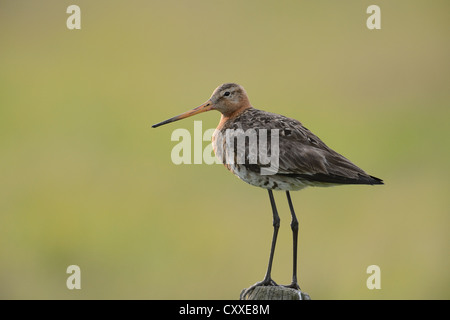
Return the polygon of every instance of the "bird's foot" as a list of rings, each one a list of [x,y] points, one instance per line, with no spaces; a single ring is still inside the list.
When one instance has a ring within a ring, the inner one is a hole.
[[[263,286],[278,286],[278,284],[269,277],[261,281],[256,283],[248,288],[242,291],[240,295],[240,299],[242,300],[253,291],[256,287]]]
[[[297,281],[293,281],[291,284],[287,285],[282,285],[283,287],[290,288],[300,291],[301,291],[300,287]]]

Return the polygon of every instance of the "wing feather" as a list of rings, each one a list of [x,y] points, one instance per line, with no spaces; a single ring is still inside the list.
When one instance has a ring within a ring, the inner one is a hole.
[[[382,184],[382,180],[369,175],[364,171],[346,158],[330,148],[319,138],[306,128],[298,121],[284,116],[263,111],[252,108],[247,110],[230,122],[224,129],[241,129],[245,131],[249,129],[255,130],[259,137],[261,130],[267,130],[267,146],[269,154],[274,148],[269,141],[273,130],[277,130],[279,138],[279,162],[277,175],[281,175],[295,177],[313,182],[318,182],[336,184]],[[248,169],[259,173],[264,164],[259,162],[255,164],[248,163]],[[246,143],[246,155],[249,155],[249,147]],[[246,158],[247,163],[250,159]]]

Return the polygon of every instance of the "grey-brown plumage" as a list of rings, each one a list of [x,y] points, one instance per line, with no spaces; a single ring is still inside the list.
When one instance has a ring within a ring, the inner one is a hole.
[[[306,128],[298,121],[284,116],[263,111],[252,107],[244,110],[233,118],[225,122],[218,132],[224,137],[228,129],[228,133],[242,129],[238,132],[246,132],[253,129],[259,137],[262,128],[268,135],[267,142],[269,151],[271,150],[270,143],[271,130],[277,130],[279,139],[279,157],[278,172],[273,175],[260,175],[263,165],[252,164],[248,161],[249,151],[249,143],[245,147],[246,162],[242,164],[237,164],[236,158],[233,165],[226,163],[226,156],[221,157],[224,165],[241,179],[253,185],[268,189],[283,190],[298,190],[308,186],[327,186],[343,184],[383,184],[381,179],[371,176],[344,157],[330,148],[319,138]],[[223,150],[227,150],[227,139],[221,139]],[[235,142],[234,149],[228,151],[238,153]],[[213,138],[213,144],[217,150],[216,144]]]

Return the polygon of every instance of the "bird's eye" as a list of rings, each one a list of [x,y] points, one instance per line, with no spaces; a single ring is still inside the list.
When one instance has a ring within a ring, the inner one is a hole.
[[[231,93],[228,91],[227,91],[223,94],[225,96],[229,96]]]

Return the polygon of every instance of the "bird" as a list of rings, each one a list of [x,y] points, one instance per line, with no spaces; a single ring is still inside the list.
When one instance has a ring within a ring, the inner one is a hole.
[[[368,174],[345,157],[328,147],[323,141],[304,126],[298,120],[254,108],[250,102],[246,91],[241,85],[234,83],[224,83],[216,88],[209,99],[198,107],[166,120],[153,125],[154,128],[205,112],[215,110],[221,112],[221,119],[212,136],[213,149],[220,162],[237,177],[251,185],[266,189],[268,193],[272,211],[273,232],[270,250],[269,260],[264,278],[241,293],[241,297],[257,286],[277,286],[271,275],[275,249],[280,223],[280,219],[272,190],[285,191],[291,215],[291,224],[293,248],[292,280],[290,284],[284,286],[300,291],[297,269],[297,257],[299,224],[291,198],[290,191],[296,191],[310,186],[323,187],[341,185],[380,185],[384,184],[383,180]]]

